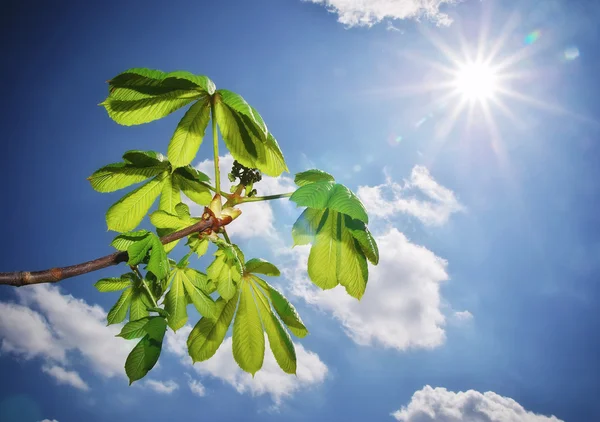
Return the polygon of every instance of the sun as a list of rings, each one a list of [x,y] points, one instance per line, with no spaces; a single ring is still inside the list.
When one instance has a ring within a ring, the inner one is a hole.
[[[472,62],[459,65],[455,73],[455,77],[453,84],[457,94],[469,102],[477,101],[482,102],[488,100],[494,99],[499,88],[497,72],[488,64],[481,62]]]

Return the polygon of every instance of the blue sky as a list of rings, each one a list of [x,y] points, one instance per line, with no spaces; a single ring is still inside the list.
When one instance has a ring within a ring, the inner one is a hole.
[[[160,121],[136,127],[117,126],[98,105],[106,95],[106,80],[130,67],[182,70],[209,76],[219,87],[237,91],[262,114],[285,154],[291,173],[256,186],[261,195],[292,190],[293,173],[314,167],[329,171],[358,194],[369,211],[382,254],[381,264],[372,268],[366,295],[360,303],[336,290],[323,292],[311,285],[305,273],[307,249],[291,248],[290,226],[300,212],[289,202],[242,205],[249,225],[231,226],[231,235],[243,248],[280,266],[284,275],[275,281],[295,304],[312,334],[297,342],[299,376],[287,377],[271,362],[252,380],[235,367],[227,340],[212,361],[192,367],[182,354],[183,333],[169,336],[159,366],[144,380],[129,388],[122,369],[130,344],[113,336],[118,328],[105,327],[105,314],[117,297],[96,292],[92,284],[101,277],[119,275],[116,267],[62,282],[57,286],[0,290],[0,421],[95,421],[216,419],[223,420],[287,420],[514,421],[600,421],[598,316],[600,244],[598,232],[599,154],[598,50],[600,6],[585,1],[432,1],[390,0],[372,1],[228,0],[219,2],[106,2],[16,6],[2,14],[4,105],[0,120],[4,161],[0,174],[4,181],[0,229],[5,245],[0,263],[1,271],[34,270],[82,262],[108,253],[113,234],[107,231],[103,214],[119,195],[94,193],[85,178],[129,149],[165,150],[182,111]],[[505,63],[495,97],[456,113],[464,95],[448,96],[453,77],[443,70],[464,63],[464,52],[475,53],[484,32],[480,50],[486,58],[498,46],[492,65]],[[210,172],[210,148],[203,144],[194,164]],[[231,159],[223,154],[224,171]]]

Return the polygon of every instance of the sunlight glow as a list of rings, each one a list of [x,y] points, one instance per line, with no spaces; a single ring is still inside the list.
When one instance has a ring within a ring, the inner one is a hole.
[[[497,76],[495,71],[490,66],[483,63],[469,63],[459,67],[454,83],[458,93],[466,100],[474,101],[475,100],[482,101],[493,98],[497,90]]]

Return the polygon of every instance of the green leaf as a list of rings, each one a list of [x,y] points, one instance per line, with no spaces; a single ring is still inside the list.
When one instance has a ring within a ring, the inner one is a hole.
[[[310,208],[306,208],[294,224],[292,230],[292,237],[294,241],[294,245],[305,245],[313,242],[315,238],[319,225],[326,210],[322,210]]]
[[[124,153],[123,158],[125,162],[130,163],[139,168],[144,167],[150,167],[163,165],[164,166],[168,166],[168,161],[166,157],[162,154],[158,152],[154,151],[130,150]]]
[[[94,190],[104,193],[113,192],[141,182],[151,177],[155,176],[164,171],[166,166],[164,164],[160,164],[150,167],[138,167],[124,163],[114,163],[105,166],[96,171],[88,178]]]
[[[123,278],[106,278],[98,281],[94,285],[99,292],[110,292],[119,291],[131,286],[131,279]]]
[[[295,336],[300,338],[304,337],[309,333],[302,321],[294,306],[276,289],[258,277],[253,277],[253,279],[267,291],[271,300],[273,307],[281,319]]]
[[[171,140],[168,149],[168,154],[169,160],[174,167],[181,167],[189,165],[195,157],[203,139],[208,122],[210,118],[210,97],[207,96],[202,99],[191,106],[179,123]]]
[[[128,265],[133,266],[137,265],[143,262],[147,255],[153,245],[153,233],[147,232],[144,237],[139,238],[130,245],[127,250],[128,254]]]
[[[146,331],[143,329],[144,327],[150,319],[149,317],[145,317],[134,321],[129,321],[122,329],[118,336],[131,340],[131,339],[140,338],[146,335]]]
[[[169,314],[164,309],[157,307],[149,307],[148,310],[150,312],[155,312],[159,314],[159,316],[163,317],[164,318],[168,318]]]
[[[253,375],[262,367],[265,349],[265,343],[261,320],[257,306],[254,299],[250,283],[245,280],[241,284],[241,295],[233,326],[233,355],[240,368]]]
[[[297,173],[294,180],[295,184],[300,187],[316,182],[336,182],[333,176],[323,171],[316,169],[312,169],[303,172]]]
[[[284,372],[291,374],[296,374],[296,355],[293,343],[288,333],[283,327],[277,317],[273,314],[267,298],[261,290],[253,283],[252,286],[259,309],[264,328],[268,337],[271,350],[277,362]]]
[[[148,294],[143,287],[140,280],[135,287],[132,293],[131,297],[129,313],[129,317],[130,321],[138,320],[149,316],[148,308],[153,306],[151,299],[148,296]]]
[[[181,176],[193,181],[210,183],[210,179],[209,176],[190,165],[183,167],[181,167],[175,170],[177,174],[181,175]]]
[[[161,191],[164,181],[168,176],[168,172],[164,172],[144,185],[127,194],[113,205],[109,209],[106,214],[106,218],[108,229],[120,232],[133,230],[142,220],[150,208]]]
[[[247,273],[258,273],[270,276],[279,276],[280,272],[276,266],[270,263],[265,260],[257,258],[253,258],[246,262],[245,266]]]
[[[188,245],[190,249],[200,257],[204,255],[208,251],[209,242],[206,237],[200,237],[197,235],[192,235],[194,236],[189,236],[187,245]]]
[[[378,247],[375,240],[368,229],[365,224],[358,220],[353,219],[348,216],[345,216],[346,220],[346,226],[354,238],[359,243],[360,248],[367,258],[372,264],[377,265],[379,260],[379,254]]]
[[[312,281],[322,289],[332,289],[338,284],[344,285],[347,291],[351,296],[360,299],[365,290],[368,277],[368,268],[364,254],[346,226],[344,215],[328,209],[324,215],[309,255],[308,264],[308,273]]]
[[[234,249],[232,248],[226,248],[224,249],[219,249],[215,254],[216,258],[209,266],[207,269],[207,277],[215,283],[217,290],[222,297],[227,300],[233,297],[237,291],[236,283],[240,281],[242,273],[241,264]]]
[[[166,252],[160,240],[157,236],[152,233],[152,244],[149,261],[148,260],[147,270],[153,273],[159,280],[164,278],[168,275],[169,271],[169,266]]]
[[[269,134],[260,115],[240,96],[230,91],[219,89],[215,109],[216,120],[227,148],[235,159],[246,167],[257,168],[262,172],[270,176],[276,177],[287,170],[283,156],[275,138]]]
[[[125,365],[125,370],[131,385],[133,382],[142,378],[154,367],[160,355],[162,347],[162,343],[166,329],[166,324],[165,320],[159,317],[155,317],[146,324],[145,328],[153,334],[146,334],[132,350],[126,360]],[[148,330],[148,326],[152,323],[151,328],[152,329]]]
[[[115,237],[115,239],[111,242],[111,246],[121,251],[127,251],[129,247],[138,241],[145,237],[150,233],[146,230],[138,230],[140,231],[133,232],[123,233]]]
[[[183,193],[191,200],[196,203],[203,206],[207,206],[212,199],[212,195],[209,189],[199,181],[188,177],[189,173],[183,172],[182,173],[181,168],[176,170],[174,176]]]
[[[356,195],[343,185],[330,182],[315,182],[303,186],[297,189],[289,199],[294,202],[299,206],[305,206],[310,208],[323,209],[327,208],[350,216],[367,224],[368,222],[368,216],[363,205]]]
[[[102,104],[106,109],[110,117],[118,123],[125,125],[135,125],[149,122],[163,117],[194,100],[206,97],[214,92],[214,84],[207,77],[194,75],[190,73],[180,71],[168,73],[147,69],[130,69],[109,81],[109,96]]]
[[[184,270],[179,270],[182,274],[183,284],[187,295],[198,312],[203,316],[214,317],[216,310],[215,301],[203,291],[198,288],[192,280],[196,276],[193,272],[196,270],[189,269]]]
[[[108,313],[107,318],[108,325],[117,323],[121,323],[125,318],[127,314],[128,309],[131,302],[131,297],[133,290],[132,288],[126,288],[121,295],[118,300]]]
[[[186,275],[192,284],[197,288],[208,295],[212,293],[217,289],[214,283],[208,279],[207,275],[201,272],[191,268],[186,268]]]
[[[170,213],[175,213],[175,208],[177,204],[181,203],[180,187],[179,186],[176,178],[170,177],[165,178],[165,179],[161,193],[159,204],[159,210],[161,210]]]
[[[184,326],[188,318],[186,307],[187,304],[183,282],[183,272],[176,269],[173,273],[171,286],[165,298],[165,309],[169,314],[168,325],[174,332]]]
[[[220,297],[216,302],[216,309],[214,318],[205,317],[201,318],[191,331],[187,341],[188,350],[193,362],[205,361],[214,355],[222,343],[233,318],[238,301],[239,293],[228,301]]]

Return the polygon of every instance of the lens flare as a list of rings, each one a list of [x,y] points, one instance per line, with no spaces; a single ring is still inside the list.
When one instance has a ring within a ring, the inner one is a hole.
[[[530,45],[534,43],[538,40],[541,35],[541,31],[539,30],[534,30],[525,37],[524,41],[526,45]]]

